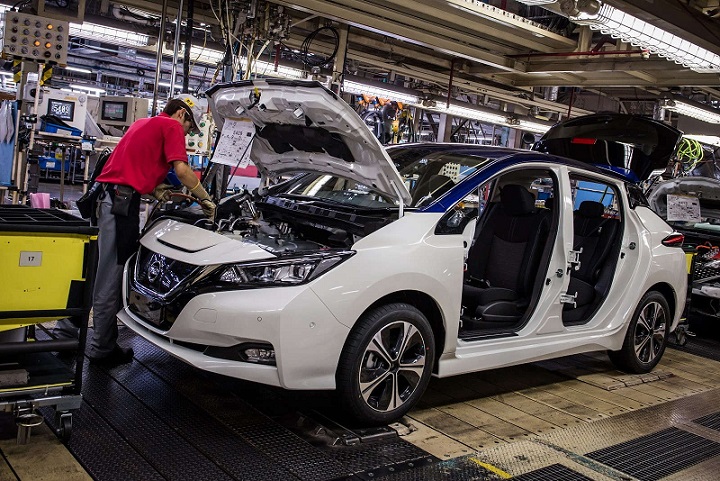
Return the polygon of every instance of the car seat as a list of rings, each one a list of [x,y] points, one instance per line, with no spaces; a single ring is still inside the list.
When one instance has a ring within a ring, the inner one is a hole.
[[[574,251],[580,251],[578,268],[571,271],[567,294],[576,295],[575,306],[567,303],[564,308],[563,321],[567,324],[581,322],[590,312],[595,300],[602,295],[602,288],[597,285],[603,267],[614,246],[616,236],[620,229],[620,220],[603,217],[605,210],[604,204],[594,201],[583,201],[574,213]]]
[[[490,204],[484,223],[481,221],[476,238],[468,253],[466,282],[463,289],[463,303],[465,314],[476,320],[482,321],[482,327],[506,327],[519,323],[528,305],[549,230],[551,217],[550,209],[535,209],[534,196],[522,185],[510,184],[502,187],[499,204]]]

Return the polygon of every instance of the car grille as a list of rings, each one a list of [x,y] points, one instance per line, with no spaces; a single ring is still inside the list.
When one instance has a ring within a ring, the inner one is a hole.
[[[195,273],[201,267],[172,259],[143,247],[141,247],[137,259],[135,273],[135,280],[137,284],[154,293],[160,296],[167,296]]]

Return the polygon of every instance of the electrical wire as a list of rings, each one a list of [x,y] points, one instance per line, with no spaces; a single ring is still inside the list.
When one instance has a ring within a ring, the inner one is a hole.
[[[304,40],[300,48],[300,53],[296,54],[293,50],[286,45],[282,44],[292,57],[301,62],[308,67],[323,67],[333,62],[339,49],[339,32],[335,27],[329,26],[323,26],[311,32]],[[325,57],[317,55],[312,55],[310,51],[313,42],[321,32],[329,32],[334,38],[334,46],[333,51],[329,56]]]

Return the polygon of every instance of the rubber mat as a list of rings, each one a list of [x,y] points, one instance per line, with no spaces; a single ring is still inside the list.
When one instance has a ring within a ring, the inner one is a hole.
[[[323,408],[327,395],[292,393],[279,389],[233,379],[198,370],[174,358],[122,327],[120,343],[133,346],[135,357],[133,363],[110,369],[85,364],[82,406],[73,416],[74,432],[67,446],[95,480],[210,480],[281,481],[304,480],[313,481],[377,479],[386,473],[417,470],[438,461],[424,451],[403,440],[393,431],[370,441],[345,446],[331,443],[329,438],[313,438],[311,434],[300,432],[298,420],[313,416],[309,407]],[[52,411],[48,410],[45,417],[52,426]],[[444,477],[425,477],[427,481],[449,479]],[[299,413],[298,409],[307,410],[308,414]],[[312,404],[319,398],[320,405]]]
[[[704,416],[700,418],[693,420],[694,423],[699,424],[705,427],[718,431],[720,431],[720,412]]]
[[[675,428],[670,428],[662,431],[590,453],[586,456],[613,468],[633,476],[641,481],[655,481],[720,454],[720,444],[688,432]]]
[[[560,464],[555,464],[511,478],[510,479],[514,481],[593,481],[592,479],[587,477]]]
[[[702,357],[717,361],[720,361],[720,341],[711,338],[689,337],[686,346],[680,346],[669,343],[668,347]]]

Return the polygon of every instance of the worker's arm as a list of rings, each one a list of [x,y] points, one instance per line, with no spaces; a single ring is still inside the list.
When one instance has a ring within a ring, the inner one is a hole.
[[[193,195],[198,199],[199,203],[202,208],[204,213],[208,218],[212,219],[214,218],[215,206],[207,192],[201,184],[199,180],[186,162],[182,161],[174,161],[173,165],[176,175],[183,185],[188,188]]]

